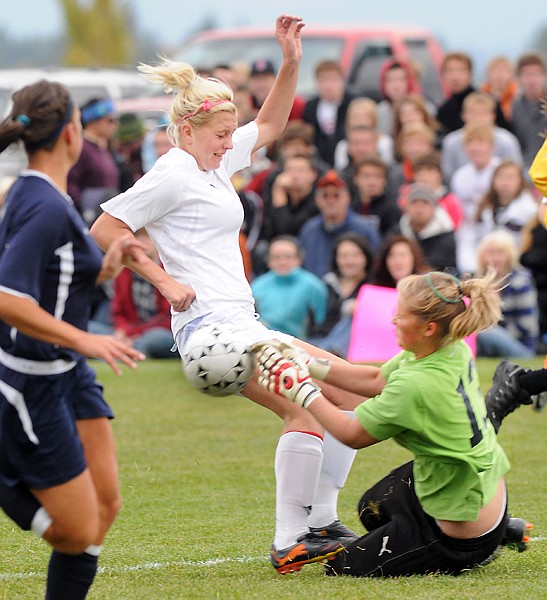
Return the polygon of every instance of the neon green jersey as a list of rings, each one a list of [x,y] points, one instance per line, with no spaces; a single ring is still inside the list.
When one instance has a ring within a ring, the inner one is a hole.
[[[496,491],[499,479],[509,468],[509,462],[488,419],[473,356],[467,344],[460,342],[447,346],[418,361],[412,352],[402,351],[382,366],[381,370],[387,382],[381,394],[368,400],[356,408],[355,413],[365,430],[380,441],[391,438],[414,454],[414,473],[416,494],[425,512],[434,518],[459,521],[472,521],[477,519],[479,510],[490,502]]]
[[[533,183],[543,196],[547,198],[547,140],[546,140],[536,155],[532,164],[529,170],[529,174]]]

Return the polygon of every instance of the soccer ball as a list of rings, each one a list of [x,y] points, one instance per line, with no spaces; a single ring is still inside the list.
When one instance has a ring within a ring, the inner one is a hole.
[[[221,324],[214,324],[199,328],[191,334],[186,344],[182,358],[182,368],[187,379],[199,390],[213,396],[227,396],[241,391],[249,381],[254,371],[254,356],[250,348],[234,329]]]

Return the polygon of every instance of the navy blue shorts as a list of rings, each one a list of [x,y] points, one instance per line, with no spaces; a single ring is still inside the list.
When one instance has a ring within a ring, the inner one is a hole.
[[[95,374],[85,359],[81,359],[71,371],[56,375],[36,376],[16,372],[0,364],[0,481],[5,485],[14,486],[20,483],[31,489],[44,489],[67,482],[82,473],[86,467],[85,457],[76,426],[76,420],[103,417],[112,418],[113,414],[102,394],[102,387],[96,382]]]

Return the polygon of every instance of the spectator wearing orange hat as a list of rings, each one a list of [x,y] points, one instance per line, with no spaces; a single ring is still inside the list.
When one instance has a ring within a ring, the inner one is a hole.
[[[361,235],[367,240],[374,251],[378,248],[380,241],[377,218],[360,215],[350,208],[351,196],[345,183],[334,170],[330,170],[318,180],[316,185],[315,200],[320,213],[305,223],[301,229],[298,237],[304,253],[303,267],[320,277],[324,276],[330,269],[334,244],[336,240],[341,234],[352,231]]]

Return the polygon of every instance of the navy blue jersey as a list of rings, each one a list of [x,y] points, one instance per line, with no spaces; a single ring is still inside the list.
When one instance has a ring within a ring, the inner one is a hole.
[[[13,185],[7,197],[4,216],[0,226],[0,291],[32,299],[48,313],[81,329],[87,329],[92,297],[96,279],[101,267],[102,255],[83,221],[70,200],[45,177],[34,171],[26,171]],[[5,323],[0,322],[0,348],[13,356],[40,361],[50,361],[58,359],[74,360],[77,356],[76,352],[31,338],[15,330]]]

